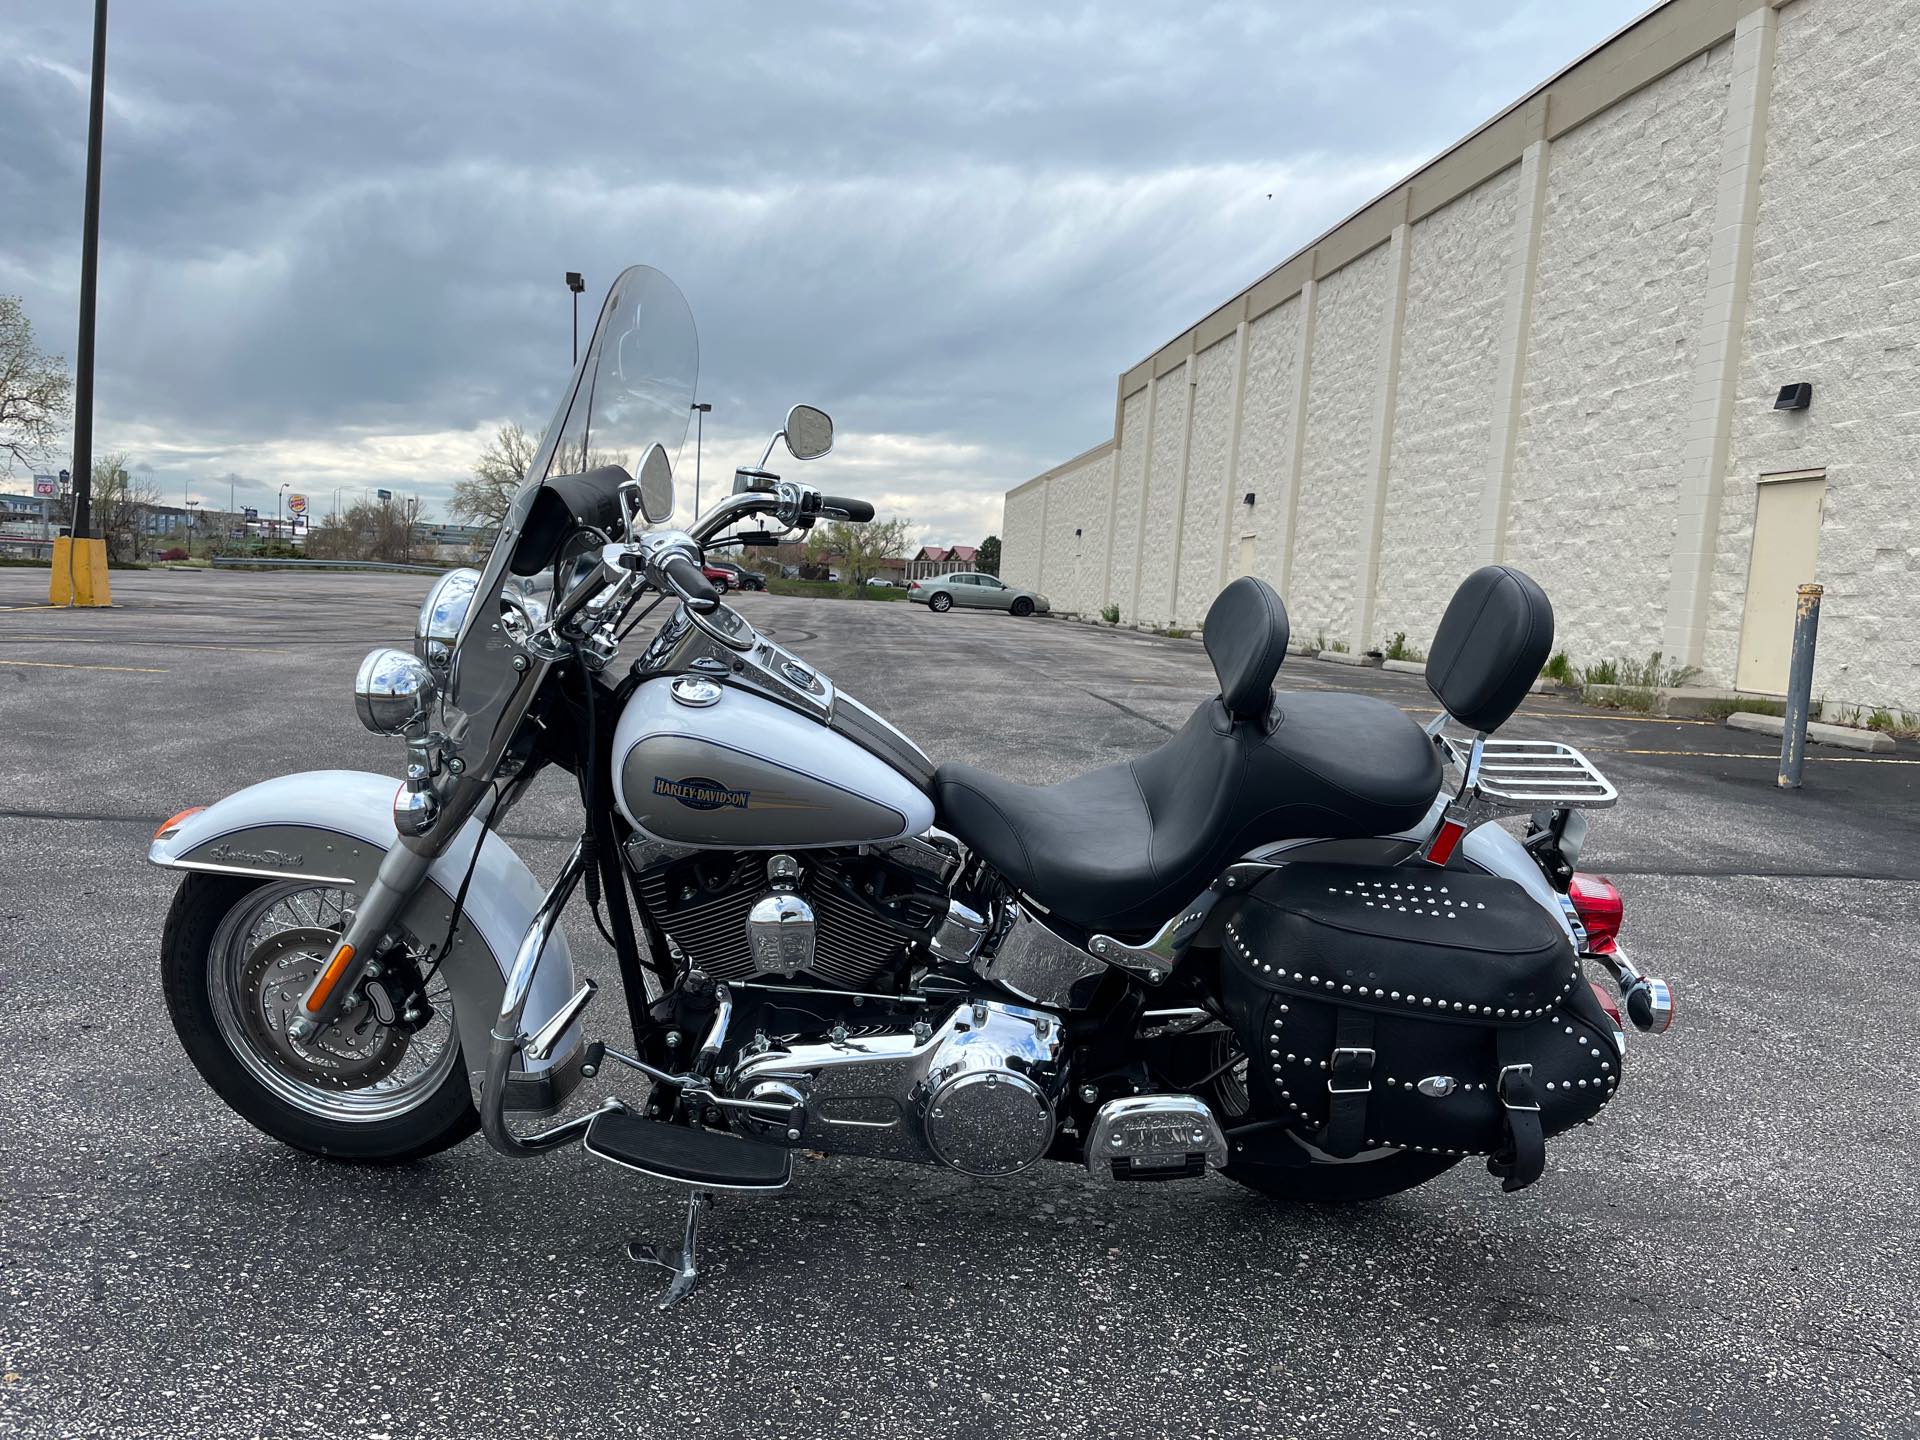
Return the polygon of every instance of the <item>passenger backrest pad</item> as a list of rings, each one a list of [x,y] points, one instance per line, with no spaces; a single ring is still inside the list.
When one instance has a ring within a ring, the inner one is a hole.
[[[1231,715],[1238,719],[1263,719],[1269,711],[1273,681],[1286,653],[1291,629],[1284,603],[1269,584],[1251,575],[1233,581],[1218,594],[1203,623],[1203,641],[1219,682],[1221,697]]]
[[[1426,668],[1427,686],[1454,719],[1475,731],[1491,732],[1507,721],[1527,693],[1551,653],[1554,631],[1552,607],[1544,592],[1528,575],[1508,565],[1490,565],[1477,570],[1462,583],[1446,610],[1430,648]]]

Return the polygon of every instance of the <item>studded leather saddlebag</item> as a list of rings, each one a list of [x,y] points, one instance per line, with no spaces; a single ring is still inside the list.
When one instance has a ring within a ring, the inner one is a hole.
[[[1250,1095],[1258,1118],[1279,1120],[1319,1150],[1341,1157],[1384,1146],[1447,1155],[1484,1155],[1509,1191],[1528,1185],[1542,1173],[1545,1138],[1591,1117],[1613,1096],[1622,1060],[1612,1032],[1560,924],[1515,882],[1474,872],[1300,863],[1279,871],[1254,890],[1223,927],[1222,986],[1231,1019],[1248,1056]]]

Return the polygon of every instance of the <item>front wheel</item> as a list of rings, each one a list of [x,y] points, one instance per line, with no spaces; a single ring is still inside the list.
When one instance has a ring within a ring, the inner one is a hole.
[[[1012,603],[1010,609],[1013,616],[1022,618],[1032,615],[1035,607],[1033,601],[1026,597],[1018,597]]]
[[[364,990],[337,1022],[306,1041],[294,1038],[288,1029],[308,988],[349,922],[359,896],[325,884],[192,874],[181,883],[166,921],[162,950],[162,985],[173,1025],[195,1068],[228,1106],[258,1129],[291,1146],[326,1158],[365,1163],[401,1163],[453,1146],[477,1129],[446,980],[435,975],[426,981],[424,1016],[383,1024]]]
[[[953,602],[951,596],[942,592],[933,595],[928,601],[929,609],[937,613],[943,613],[951,609]]]

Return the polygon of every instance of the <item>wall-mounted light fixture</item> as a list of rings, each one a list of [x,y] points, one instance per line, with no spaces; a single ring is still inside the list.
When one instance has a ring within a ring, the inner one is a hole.
[[[1081,538],[1082,534],[1082,527],[1076,527],[1074,531],[1074,535],[1076,539]]]
[[[1805,410],[1811,407],[1812,386],[1810,382],[1797,382],[1781,387],[1773,407],[1777,410],[1792,411]]]
[[[1250,508],[1254,506],[1256,502],[1256,492],[1249,491],[1244,494],[1242,503]]]

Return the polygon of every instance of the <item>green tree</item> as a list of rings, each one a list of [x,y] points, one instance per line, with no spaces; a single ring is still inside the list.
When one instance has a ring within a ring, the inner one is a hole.
[[[141,556],[144,516],[158,501],[158,488],[150,481],[131,473],[126,452],[114,452],[93,461],[91,496],[92,522],[113,558],[125,561],[138,560]]]
[[[30,465],[44,456],[64,431],[64,421],[70,409],[71,380],[62,359],[42,353],[34,344],[32,330],[18,297],[0,295],[0,455],[4,455],[4,469],[11,470],[16,463]]]
[[[414,525],[422,518],[411,503],[358,501],[334,522],[313,528],[306,540],[305,554],[315,559],[364,560],[405,563],[414,557]]]
[[[979,545],[976,561],[977,571],[998,577],[1000,571],[1002,544],[998,535],[990,535]]]
[[[856,589],[880,572],[882,561],[899,555],[906,543],[911,523],[903,517],[864,523],[835,522],[816,526],[805,543],[805,558],[809,564],[838,566],[843,582]]]
[[[525,480],[537,448],[537,441],[520,425],[510,422],[502,425],[483,450],[475,465],[472,477],[457,482],[450,506],[452,513],[472,524],[498,527],[503,520],[510,502]]]

